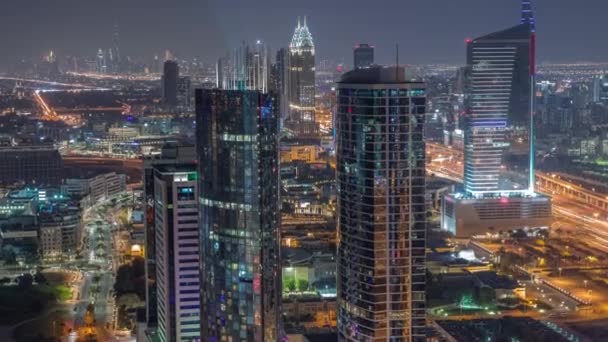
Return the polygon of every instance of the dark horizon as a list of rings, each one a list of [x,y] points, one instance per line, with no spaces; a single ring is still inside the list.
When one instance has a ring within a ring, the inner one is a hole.
[[[288,45],[299,16],[306,15],[316,46],[317,60],[328,59],[352,64],[352,47],[361,41],[376,46],[377,62],[388,65],[394,61],[395,43],[399,44],[401,62],[411,64],[463,64],[465,56],[465,38],[472,38],[515,25],[519,22],[521,1],[515,0],[490,2],[482,0],[405,2],[394,0],[371,2],[360,0],[337,0],[333,1],[311,0],[300,3],[271,0],[262,3],[243,0],[226,1],[210,0],[206,1],[186,0],[168,5],[164,0],[146,0],[87,2],[72,0],[59,0],[41,3],[34,0],[7,0],[0,3],[0,11],[6,14],[0,24],[0,39],[3,43],[3,53],[0,57],[0,66],[5,66],[23,57],[36,61],[51,49],[60,57],[68,55],[93,56],[99,48],[110,49],[115,24],[119,24],[121,54],[144,62],[167,49],[184,58],[198,57],[207,62],[212,62],[242,41],[253,42],[258,39],[265,40],[274,51]],[[535,0],[533,6],[538,24],[539,62],[608,61],[608,48],[603,43],[602,14],[608,10],[608,3],[600,0],[587,0],[584,5],[570,0]]]

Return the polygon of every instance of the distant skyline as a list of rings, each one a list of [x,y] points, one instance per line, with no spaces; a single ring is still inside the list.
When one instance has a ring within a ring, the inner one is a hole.
[[[395,42],[400,45],[400,62],[411,64],[440,63],[463,64],[465,55],[464,40],[509,27],[519,22],[521,0],[427,0],[423,1],[403,0],[309,0],[305,1],[279,0],[181,0],[173,2],[157,0],[114,0],[98,1],[64,0],[43,1],[37,0],[2,0],[0,4],[0,41],[2,45],[0,64],[5,66],[21,57],[39,59],[52,48],[58,56],[72,55],[93,56],[99,48],[111,48],[115,22],[120,26],[120,47],[122,56],[132,56],[137,60],[146,61],[168,49],[181,57],[198,57],[210,63],[243,40],[251,42],[261,38],[274,50],[288,45],[299,16],[307,16],[319,60],[328,59],[352,64],[352,48],[356,43],[365,42],[376,46],[376,61],[381,64],[394,63]],[[606,0],[587,0],[580,2],[569,0],[534,0],[533,5],[536,14],[539,52],[539,62],[608,61],[608,47],[604,43],[604,14],[608,9]]]

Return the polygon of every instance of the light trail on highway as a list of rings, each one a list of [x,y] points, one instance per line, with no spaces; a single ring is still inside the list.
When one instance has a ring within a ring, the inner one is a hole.
[[[599,217],[599,213],[588,213],[588,211],[595,209],[578,202],[574,199],[568,197],[539,187],[537,191],[552,198],[552,208],[554,216],[564,218],[574,223],[579,228],[589,234],[594,239],[591,241],[584,241],[603,251],[608,253],[608,222]],[[432,161],[427,164],[427,173],[456,182],[462,183],[462,162],[457,157],[462,157],[462,152],[454,150],[438,144],[428,143],[427,158]],[[604,219],[608,213],[597,210],[603,213]],[[564,179],[559,181],[568,185]]]
[[[48,121],[58,121],[60,120],[56,112],[52,110],[50,106],[45,102],[41,95],[39,91],[36,91],[33,93],[34,99],[37,103],[42,109],[43,110],[43,114],[42,119]]]
[[[50,81],[33,79],[21,78],[14,77],[0,76],[0,80],[6,80],[23,82],[44,84],[56,86],[69,87],[77,88],[90,89],[95,90],[100,88],[93,86],[86,85],[78,83],[65,83]]]

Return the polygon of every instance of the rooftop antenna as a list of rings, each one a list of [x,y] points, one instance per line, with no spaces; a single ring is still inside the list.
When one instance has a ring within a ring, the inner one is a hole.
[[[301,25],[300,21],[300,17],[298,15],[298,22],[297,27],[299,28]]]
[[[396,78],[395,81],[398,81],[399,69],[399,46],[397,42],[395,46],[396,48],[396,61],[395,74]]]
[[[307,25],[306,19],[307,19],[306,15],[304,15],[303,24],[304,27],[308,26]]]

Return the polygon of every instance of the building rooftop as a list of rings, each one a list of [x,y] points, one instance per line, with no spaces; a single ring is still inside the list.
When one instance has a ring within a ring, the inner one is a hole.
[[[532,341],[539,342],[548,341],[555,342],[568,341],[570,340],[558,332],[558,329],[554,329],[547,324],[533,319],[529,317],[511,317],[507,316],[499,319],[448,320],[444,320],[436,321],[437,324],[455,340],[460,341],[480,342],[485,341]]]
[[[196,164],[192,163],[189,163],[185,164],[166,164],[154,165],[154,169],[157,170],[162,173],[167,173],[188,172],[192,172],[196,171]]]
[[[368,68],[363,68],[352,70],[344,74],[338,84],[401,84],[406,83],[416,84],[423,86],[422,82],[407,80],[406,75],[405,68],[400,66],[398,67],[393,66],[387,67],[374,65]]]
[[[475,272],[472,274],[484,284],[494,289],[514,289],[519,287],[518,282],[514,280],[507,276],[499,275],[495,272],[491,271],[484,271],[480,272]]]

